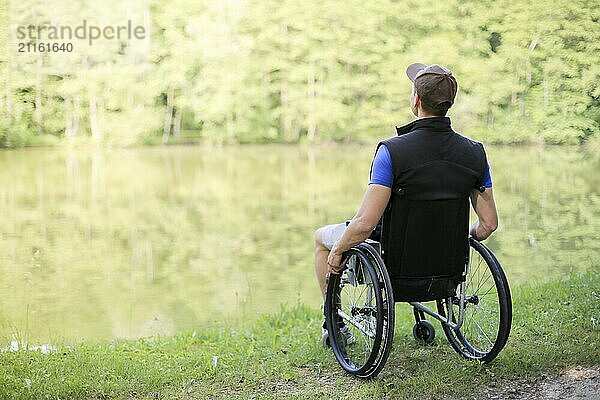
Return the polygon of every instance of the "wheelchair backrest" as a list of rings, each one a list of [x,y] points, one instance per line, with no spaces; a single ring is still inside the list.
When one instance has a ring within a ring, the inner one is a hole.
[[[434,200],[413,200],[401,198],[395,200],[393,206],[395,212],[389,212],[384,216],[382,238],[383,255],[394,289],[396,301],[425,301],[451,296],[460,281],[467,262],[469,249],[468,234],[469,203],[468,198]]]
[[[394,203],[394,208],[398,208],[397,212],[388,214],[389,218],[384,220],[383,230],[385,238],[383,243],[385,260],[392,278],[448,277],[460,275],[463,271],[468,250],[468,230],[469,204],[466,198],[441,200],[419,200],[399,199]]]

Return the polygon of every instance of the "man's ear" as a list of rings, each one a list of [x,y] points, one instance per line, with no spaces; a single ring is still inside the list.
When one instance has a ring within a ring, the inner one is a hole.
[[[415,92],[411,99],[411,103],[410,106],[412,113],[416,116],[414,117],[419,117],[419,116],[421,112],[421,101],[418,95]]]
[[[412,109],[416,103],[418,96],[414,90],[413,88],[413,92],[411,94],[409,104],[410,108]]]
[[[419,95],[415,93],[414,98],[414,103],[416,108],[420,108],[421,102]]]

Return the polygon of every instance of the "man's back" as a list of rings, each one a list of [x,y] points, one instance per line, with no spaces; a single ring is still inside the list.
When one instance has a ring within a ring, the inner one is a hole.
[[[380,143],[387,147],[392,161],[392,168],[394,180],[392,190],[402,189],[404,196],[413,199],[426,199],[430,200],[455,198],[469,195],[471,189],[481,187],[487,171],[487,158],[482,144],[469,139],[453,131],[448,117],[433,117],[420,119],[402,127],[397,127],[398,136],[386,140]]]

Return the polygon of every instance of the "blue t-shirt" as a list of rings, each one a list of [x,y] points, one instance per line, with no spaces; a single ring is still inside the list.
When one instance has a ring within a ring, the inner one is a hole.
[[[377,151],[373,164],[370,184],[377,184],[392,188],[393,184],[393,173],[391,157],[386,145],[381,145]],[[492,188],[492,181],[489,163],[487,165],[487,171],[483,181],[483,186],[486,188]]]

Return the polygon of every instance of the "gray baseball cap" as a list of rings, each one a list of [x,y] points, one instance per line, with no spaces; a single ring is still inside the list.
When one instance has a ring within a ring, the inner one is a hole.
[[[435,109],[447,109],[452,106],[458,89],[458,85],[456,79],[450,70],[442,66],[436,64],[430,65],[419,63],[413,63],[407,67],[406,72],[407,76],[414,84],[418,95],[422,102],[428,106]]]

